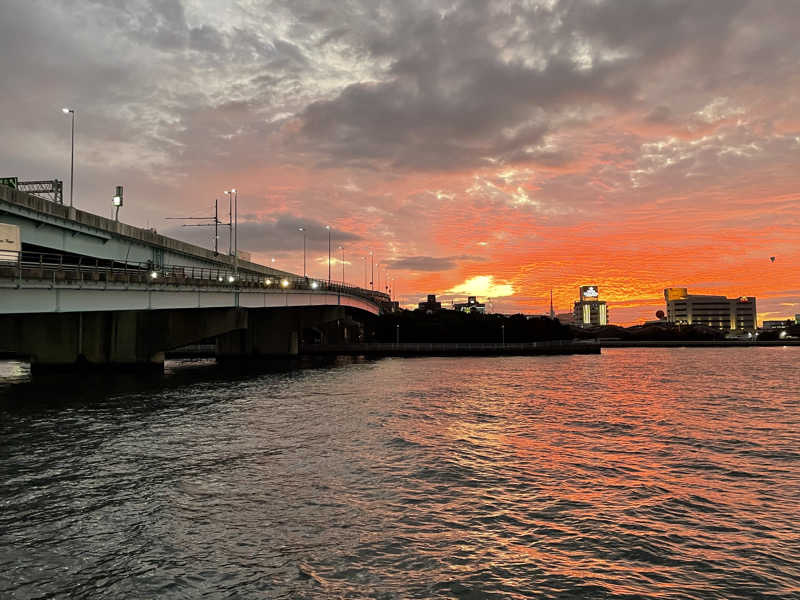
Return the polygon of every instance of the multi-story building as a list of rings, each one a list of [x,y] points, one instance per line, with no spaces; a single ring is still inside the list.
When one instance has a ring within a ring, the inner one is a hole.
[[[606,302],[599,300],[599,291],[596,285],[580,286],[579,296],[579,300],[574,303],[573,316],[573,324],[582,327],[602,326],[608,324],[608,312]]]
[[[477,297],[473,296],[469,296],[466,303],[454,303],[453,307],[455,310],[470,313],[475,312],[482,313],[486,313],[486,307],[485,303],[481,303],[477,302]]]
[[[777,320],[764,320],[762,325],[763,329],[781,329],[786,327],[790,327],[796,324],[796,319],[787,318],[789,319]]]
[[[737,330],[754,331],[757,325],[756,297],[744,297],[728,298],[724,296],[708,295],[696,295],[688,294],[688,288],[665,288],[664,293],[667,306],[667,318],[669,322],[677,324],[698,324],[722,330]]]
[[[441,303],[436,300],[436,294],[429,294],[427,297],[427,301],[418,303],[418,309],[427,313],[432,313],[441,310]]]

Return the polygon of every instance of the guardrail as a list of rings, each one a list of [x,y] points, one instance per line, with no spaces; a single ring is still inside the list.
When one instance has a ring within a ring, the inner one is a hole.
[[[0,279],[14,279],[20,287],[25,280],[45,280],[53,284],[79,282],[139,283],[169,285],[202,285],[232,289],[251,288],[344,293],[365,298],[377,303],[390,301],[389,296],[383,293],[356,287],[339,282],[297,276],[271,275],[219,267],[204,267],[173,265],[157,265],[150,262],[130,262],[81,257],[68,257],[61,254],[23,251],[3,251],[0,255]]]

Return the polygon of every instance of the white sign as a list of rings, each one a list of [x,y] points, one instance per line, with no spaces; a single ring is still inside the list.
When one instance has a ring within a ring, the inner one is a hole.
[[[14,225],[0,223],[0,262],[15,262],[19,260],[19,253],[21,249],[20,236],[20,231],[18,226]]]

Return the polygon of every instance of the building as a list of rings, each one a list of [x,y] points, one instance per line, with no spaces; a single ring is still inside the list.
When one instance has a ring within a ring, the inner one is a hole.
[[[755,331],[757,324],[756,297],[744,297],[728,298],[724,296],[708,295],[689,295],[687,288],[666,288],[664,292],[667,308],[667,318],[669,322],[677,324],[691,324],[702,325],[722,330],[734,330]]]
[[[420,310],[430,314],[437,311],[441,310],[441,302],[437,302],[435,294],[429,294],[427,297],[427,301],[418,303],[418,310]]]
[[[786,327],[790,327],[796,325],[796,319],[789,318],[782,320],[763,320],[763,329],[782,329]]]
[[[566,313],[560,313],[556,314],[555,318],[559,320],[563,324],[571,325],[574,324],[575,320],[574,314],[570,312]]]
[[[603,326],[608,324],[608,312],[606,302],[599,299],[599,288],[595,285],[580,286],[579,296],[579,300],[574,303],[573,316],[573,324],[579,327],[584,327]]]
[[[477,298],[474,296],[470,296],[466,303],[454,303],[453,306],[454,310],[470,313],[475,312],[485,314],[486,310],[486,304],[477,302]]]

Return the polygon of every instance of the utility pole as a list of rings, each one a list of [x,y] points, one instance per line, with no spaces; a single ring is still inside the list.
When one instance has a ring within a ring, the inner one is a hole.
[[[182,227],[208,227],[213,226],[215,231],[214,238],[214,250],[215,254],[218,254],[218,243],[219,239],[218,230],[218,226],[221,224],[226,225],[220,222],[218,216],[218,199],[215,199],[215,212],[213,216],[203,217],[166,217],[167,220],[212,220],[212,223],[186,224],[182,224]]]

